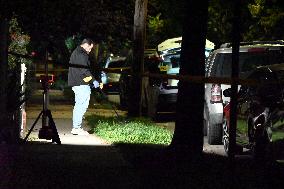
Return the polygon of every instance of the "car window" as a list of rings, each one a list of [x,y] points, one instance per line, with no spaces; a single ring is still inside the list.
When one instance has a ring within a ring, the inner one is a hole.
[[[180,56],[174,56],[170,58],[170,63],[171,61],[172,68],[179,68],[180,62]]]
[[[179,68],[180,66],[180,54],[171,54],[163,56],[163,60],[164,58],[163,62],[161,62],[160,66],[168,66],[169,70],[171,68]]]
[[[274,51],[258,52],[240,52],[239,55],[239,62],[240,76],[245,75],[246,72],[249,72],[260,66],[262,66],[274,64],[278,64],[284,62],[284,58],[282,52],[281,54],[281,51],[272,50]],[[218,64],[214,66],[212,72],[218,77],[231,77],[232,53],[220,53],[220,54],[216,56],[215,64],[216,63]]]
[[[116,68],[123,67],[125,65],[125,61],[113,61],[109,63],[108,68]]]
[[[222,77],[222,68],[224,64],[224,57],[227,56],[222,53],[218,53],[215,58],[212,66],[212,70],[210,76],[217,77]],[[210,69],[210,64],[209,67],[208,69]]]

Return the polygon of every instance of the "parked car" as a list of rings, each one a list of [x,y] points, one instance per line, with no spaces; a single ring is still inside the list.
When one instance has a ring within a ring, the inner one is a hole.
[[[180,63],[181,46],[182,38],[180,37],[168,39],[158,45],[157,49],[157,53],[150,49],[145,51],[145,61],[144,65],[150,68],[149,71],[153,73],[167,74],[170,75],[179,75]],[[177,98],[178,88],[178,80],[174,79],[151,79],[150,85],[147,89],[147,93],[142,95],[146,96],[146,101],[143,101],[143,105],[145,105],[145,109],[148,109],[148,116],[155,118],[158,112],[175,112]],[[121,87],[120,99],[120,103],[122,107],[127,107],[128,91],[127,93],[128,88],[130,75],[125,74],[121,79],[120,83]],[[206,39],[205,52],[205,56],[207,59],[209,52],[213,50],[215,44]],[[151,52],[152,56],[148,56],[149,52]]]
[[[103,67],[104,71],[102,71],[101,76],[102,83],[104,84],[103,90],[107,93],[110,94],[119,94],[119,82],[118,84],[121,74],[122,73],[111,73],[111,72],[112,71],[116,72],[115,71],[119,72],[125,69],[129,69],[126,67],[125,68],[126,63],[125,62],[126,57],[112,56],[107,59],[106,63]],[[111,71],[109,72],[106,71]]]
[[[239,55],[239,78],[246,78],[247,74],[249,73],[259,66],[269,65],[274,64],[278,64],[284,62],[284,41],[258,41],[254,42],[243,42],[240,44]],[[222,93],[225,89],[230,88],[230,85],[217,83],[206,83],[205,86],[204,117],[204,127],[206,132],[208,136],[208,144],[222,144],[222,127],[223,121],[224,105],[229,104],[230,98],[223,95]],[[231,78],[232,53],[232,49],[231,44],[227,43],[222,45],[219,49],[214,50],[209,56],[206,62],[206,73],[206,77]]]
[[[182,37],[177,37],[175,38],[167,39],[158,45],[158,51],[163,60],[159,65],[160,72],[163,73],[170,75],[177,75],[179,74],[180,66],[180,59],[181,49]],[[178,80],[174,79],[164,79],[159,88],[159,101],[158,105],[158,109],[164,111],[168,109],[175,111],[175,107],[177,99],[178,87]],[[215,45],[210,41],[206,39],[205,50],[205,55],[206,59],[208,57],[210,52],[214,49]]]
[[[159,86],[160,86],[162,82],[161,79],[144,77],[144,84],[143,86],[145,91],[142,95],[142,100],[143,112],[151,117],[155,117],[156,111],[157,113],[157,108],[156,104],[158,103],[159,90]],[[123,72],[121,76],[119,81],[120,87],[120,104],[121,108],[126,109],[128,108],[128,101],[130,93],[129,89],[130,83],[130,81],[132,77],[128,72]],[[160,73],[159,67],[158,66],[162,60],[157,56],[154,53],[153,56],[151,56],[145,55],[144,60],[144,66],[145,72],[152,73]],[[133,60],[132,54],[130,53],[126,60],[126,67],[131,67]]]
[[[177,99],[178,87],[178,80],[174,79],[163,79],[161,83],[159,85],[159,100],[157,104],[157,109],[163,111],[169,111],[167,110],[175,111],[175,107]],[[180,66],[180,50],[182,49],[177,49],[175,50],[167,53],[162,56],[162,60],[158,65],[158,67],[160,71],[160,73],[162,73],[170,75],[177,75],[179,74]]]
[[[279,143],[279,141],[284,141],[284,129],[283,125],[284,111],[284,62],[280,64],[258,67],[249,74],[247,78],[255,82],[255,84],[250,86],[242,85],[238,93],[237,124],[236,130],[237,132],[236,137],[237,144],[239,147],[251,149],[252,154],[257,158],[266,158],[270,159],[272,155],[271,147],[276,145],[272,143]],[[230,112],[230,102],[224,108],[223,135],[223,143],[226,154],[229,150],[229,134]],[[223,91],[225,97],[230,97],[231,94],[230,88]],[[284,150],[284,146],[282,146],[282,151]]]

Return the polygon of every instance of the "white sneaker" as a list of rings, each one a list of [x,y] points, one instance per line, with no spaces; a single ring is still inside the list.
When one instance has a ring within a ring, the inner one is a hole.
[[[89,133],[81,128],[74,128],[71,130],[71,134],[76,135],[89,135]]]

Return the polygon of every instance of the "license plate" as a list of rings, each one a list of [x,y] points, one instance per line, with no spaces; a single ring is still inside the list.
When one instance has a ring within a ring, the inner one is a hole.
[[[168,66],[160,66],[160,71],[168,71]]]

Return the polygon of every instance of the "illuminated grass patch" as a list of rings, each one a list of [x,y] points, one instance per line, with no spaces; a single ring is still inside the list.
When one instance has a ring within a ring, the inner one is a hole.
[[[147,144],[154,144],[169,145],[172,139],[172,134],[169,130],[160,127],[150,120],[145,118],[129,119],[122,117],[107,117],[92,115],[87,117],[88,123],[94,133],[98,136],[112,143],[124,143]]]

